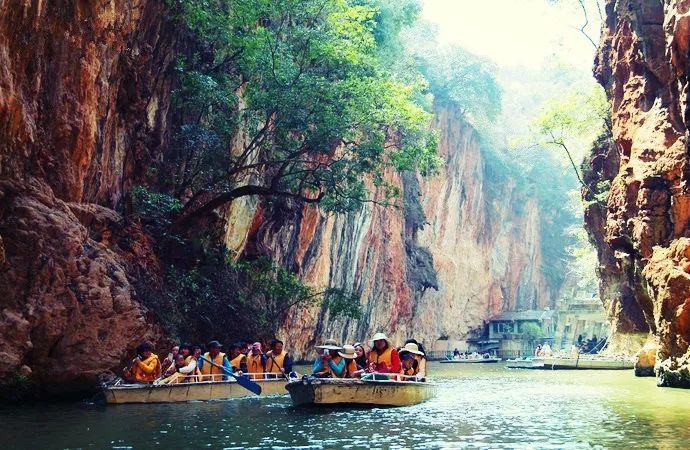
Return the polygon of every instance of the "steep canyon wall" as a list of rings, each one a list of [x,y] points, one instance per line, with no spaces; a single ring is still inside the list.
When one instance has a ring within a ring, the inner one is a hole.
[[[601,294],[619,336],[651,333],[658,347],[656,369],[661,385],[690,386],[690,189],[690,158],[688,154],[688,85],[690,46],[690,1],[629,1],[608,1],[606,5],[607,16],[595,69],[595,76],[606,89],[612,105],[612,141],[603,140],[597,145],[589,162],[588,182],[594,191],[605,194],[606,202],[593,204],[586,210],[586,222],[599,251],[600,269],[602,277]]]

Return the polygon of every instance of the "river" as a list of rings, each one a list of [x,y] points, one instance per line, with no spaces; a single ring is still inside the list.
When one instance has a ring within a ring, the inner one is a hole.
[[[87,403],[33,405],[0,409],[0,427],[5,448],[177,448],[347,448],[661,448],[665,449],[690,448],[690,390],[659,389],[652,378],[635,378],[630,371],[538,371],[507,369],[501,364],[485,365],[443,365],[432,362],[430,370],[439,386],[437,398],[423,404],[402,408],[353,409],[349,408],[292,408],[289,397],[235,399],[226,401],[175,404],[107,406]]]

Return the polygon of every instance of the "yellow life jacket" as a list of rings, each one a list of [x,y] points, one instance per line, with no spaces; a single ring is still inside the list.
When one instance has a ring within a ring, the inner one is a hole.
[[[374,349],[369,352],[368,359],[369,363],[374,363],[378,368],[381,364],[385,364],[388,370],[390,371],[392,367],[392,351],[393,351],[392,347],[388,346],[381,355]]]
[[[247,356],[247,372],[251,374],[258,374],[264,372],[264,368],[262,364],[261,358],[262,354],[255,355],[251,353]],[[252,376],[253,379],[257,379],[257,376]]]
[[[137,382],[146,383],[151,383],[161,376],[161,365],[158,356],[153,353],[150,357],[142,361],[138,361],[132,368],[132,374]]]
[[[231,360],[231,365],[237,370],[239,370],[243,361],[246,361],[247,357],[245,354],[240,353],[238,356]]]
[[[223,367],[223,361],[225,354],[221,352],[214,358],[211,357],[209,352],[206,352],[203,356],[204,359],[208,361],[203,361],[202,359],[201,374],[205,375],[199,379],[202,381],[223,381],[223,376],[224,370],[209,363],[211,361],[219,366]]]
[[[287,353],[283,350],[280,355],[273,355],[272,351],[267,354],[266,373],[281,373],[281,368],[284,368],[284,361]]]
[[[187,366],[193,361],[197,362],[195,369],[191,372],[187,374],[180,374],[184,376],[184,380],[182,381],[189,382],[193,382],[197,381],[197,376],[199,373],[198,363],[194,357],[193,355],[190,355],[184,359],[185,366]]]

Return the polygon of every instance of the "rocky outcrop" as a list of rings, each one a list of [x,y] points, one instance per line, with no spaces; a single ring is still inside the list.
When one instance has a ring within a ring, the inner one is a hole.
[[[368,205],[360,212],[337,216],[329,215],[314,207],[285,203],[271,205],[246,203],[232,205],[229,214],[227,242],[236,252],[269,254],[300,273],[305,281],[315,286],[336,286],[359,294],[364,313],[361,320],[330,320],[328,312],[318,307],[294,308],[280,333],[291,343],[291,349],[298,357],[307,356],[315,343],[329,336],[349,342],[365,339],[381,329],[398,341],[413,336],[431,347],[443,348],[446,339],[462,340],[472,328],[481,327],[485,319],[499,311],[550,307],[558,288],[549,286],[543,274],[540,240],[541,217],[536,200],[527,194],[521,180],[495,166],[494,155],[482,148],[478,134],[452,106],[438,108],[434,125],[441,133],[439,152],[445,163],[439,174],[426,178],[410,174],[388,175],[388,179],[403,188],[402,209]],[[237,220],[249,216],[253,220]]]
[[[0,379],[7,380],[16,372],[57,393],[92,386],[98,375],[120,366],[135,344],[146,338],[159,342],[164,338],[137,300],[133,284],[139,274],[146,274],[148,282],[157,283],[157,264],[147,237],[137,227],[124,223],[119,213],[128,187],[146,176],[149,163],[159,156],[166,138],[173,39],[162,18],[164,3],[148,1],[76,2],[66,1],[7,1],[0,4],[0,319],[0,343],[4,363],[0,371]]]
[[[603,204],[589,207],[586,220],[599,251],[602,277],[601,295],[619,333],[653,333],[658,341],[656,369],[661,385],[688,386],[687,368],[690,351],[690,279],[688,262],[690,254],[690,169],[688,151],[688,50],[690,46],[690,2],[626,0],[606,2],[607,17],[594,73],[608,93],[612,108],[612,147],[601,145],[593,152],[592,165],[597,174],[592,180],[596,182],[610,180],[610,189]]]

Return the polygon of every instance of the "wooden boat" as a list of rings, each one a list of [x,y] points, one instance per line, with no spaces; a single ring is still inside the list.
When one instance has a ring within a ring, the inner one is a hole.
[[[316,378],[310,377],[290,382],[286,387],[295,406],[308,405],[328,405],[339,404],[381,406],[405,406],[417,404],[434,397],[436,393],[436,387],[432,384],[427,382],[411,381],[376,380]]]
[[[172,384],[120,384],[104,388],[103,392],[107,403],[112,404],[135,403],[161,403],[216,400],[243,397],[253,396],[254,394],[241,386],[233,379],[226,381],[207,381]],[[278,395],[288,394],[285,388],[286,382],[284,378],[272,378],[270,379],[254,379],[261,387],[261,396]]]
[[[486,358],[482,357],[480,358],[475,358],[455,359],[451,359],[441,360],[440,363],[455,364],[460,364],[481,363],[496,363],[501,361],[501,358],[496,357],[492,357]]]
[[[523,358],[519,359],[508,359],[506,362],[506,367],[509,368],[532,369],[542,369],[544,366],[544,362],[542,358]]]
[[[628,360],[603,358],[591,358],[582,357],[578,358],[543,358],[544,369],[553,370],[624,370],[633,369],[634,363]]]

